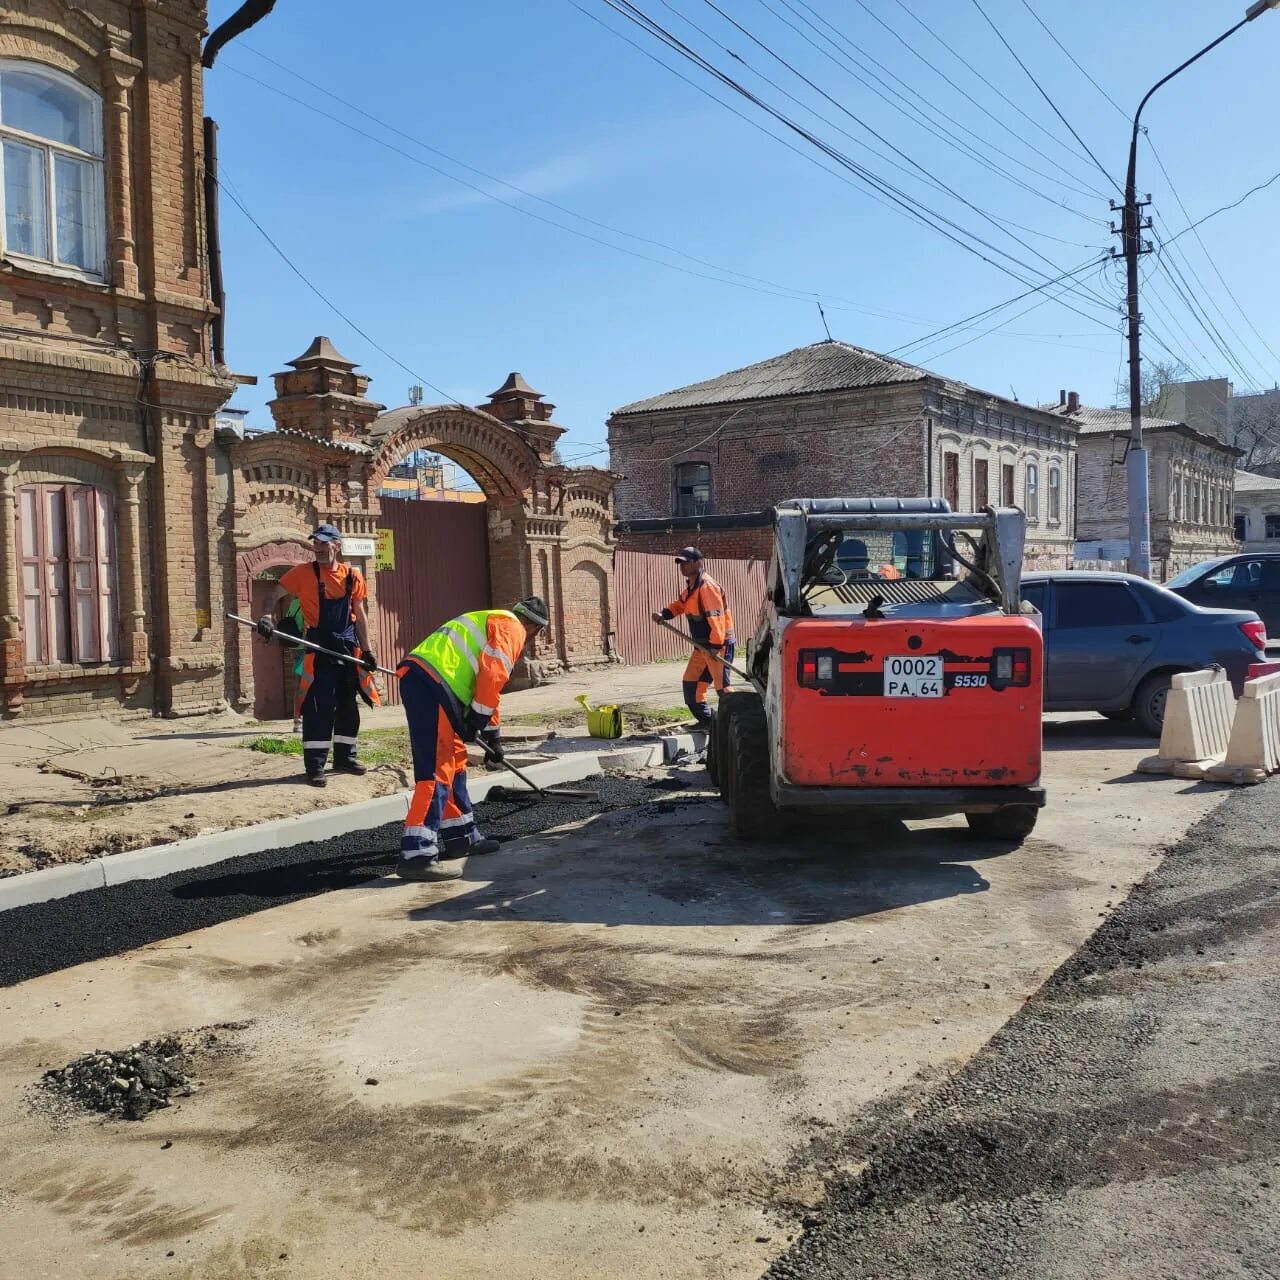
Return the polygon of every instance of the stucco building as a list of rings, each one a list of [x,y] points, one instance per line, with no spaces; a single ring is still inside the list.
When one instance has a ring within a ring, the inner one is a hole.
[[[1234,526],[1235,549],[1246,551],[1280,551],[1280,478],[1238,470],[1234,474],[1235,505]]]

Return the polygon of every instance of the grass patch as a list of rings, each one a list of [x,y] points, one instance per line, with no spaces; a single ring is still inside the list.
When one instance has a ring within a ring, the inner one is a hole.
[[[368,766],[387,764],[405,766],[411,763],[412,757],[407,728],[401,729],[379,729],[362,732],[359,736],[358,758]],[[266,754],[300,756],[303,750],[301,739],[296,737],[261,736],[241,743],[244,748]]]

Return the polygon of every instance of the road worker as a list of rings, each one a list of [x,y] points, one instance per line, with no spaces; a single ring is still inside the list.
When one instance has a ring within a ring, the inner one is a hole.
[[[482,610],[460,615],[438,628],[404,659],[397,672],[410,735],[416,783],[403,832],[397,875],[406,880],[439,881],[459,878],[461,868],[441,866],[441,860],[494,852],[500,842],[484,838],[477,828],[467,788],[467,743],[483,741],[489,758],[500,762],[503,756],[499,726],[499,698],[529,640],[550,621],[547,606],[541,598],[532,595],[509,609]]]
[[[708,727],[713,716],[706,700],[709,686],[714,684],[719,696],[730,687],[730,672],[726,663],[732,663],[735,653],[736,639],[732,615],[726,603],[722,589],[705,571],[703,554],[693,546],[680,550],[675,559],[686,585],[680,596],[660,612],[652,615],[654,621],[668,621],[679,614],[686,617],[692,639],[715,651],[714,656],[701,649],[695,649],[684,671],[683,688],[685,702],[699,727]]]
[[[311,535],[313,562],[294,566],[279,579],[269,612],[256,623],[258,632],[269,640],[274,633],[276,612],[286,593],[297,597],[306,627],[304,638],[327,649],[360,658],[360,666],[306,650],[299,683],[305,777],[312,786],[326,786],[325,765],[332,740],[335,770],[362,776],[367,768],[357,760],[357,743],[360,721],[358,698],[372,706],[381,701],[371,675],[378,665],[369,638],[366,604],[368,588],[360,571],[341,561],[341,533],[333,524],[321,524]]]

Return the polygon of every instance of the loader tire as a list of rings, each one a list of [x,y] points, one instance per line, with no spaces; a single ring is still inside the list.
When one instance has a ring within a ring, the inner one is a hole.
[[[704,762],[712,785],[723,794],[725,782],[724,764],[729,749],[728,730],[731,719],[737,707],[741,706],[744,694],[729,692],[719,697],[711,728],[708,734],[707,748]]]
[[[735,834],[742,840],[755,841],[778,838],[782,830],[781,817],[771,798],[768,724],[764,709],[757,694],[734,694],[735,701],[741,699],[742,705],[735,708],[727,726],[727,749],[722,765],[722,792],[729,808]]]
[[[979,837],[1018,844],[1030,836],[1035,827],[1039,810],[1035,805],[1016,804],[1005,806],[991,813],[966,813],[966,819],[973,834]]]

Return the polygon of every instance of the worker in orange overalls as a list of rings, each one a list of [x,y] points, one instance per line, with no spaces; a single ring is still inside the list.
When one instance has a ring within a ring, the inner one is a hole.
[[[549,624],[549,611],[543,599],[532,595],[508,609],[489,609],[469,612],[444,623],[406,656],[397,671],[411,742],[416,786],[408,809],[396,871],[401,879],[429,882],[459,878],[460,868],[441,866],[441,860],[497,851],[499,841],[483,837],[477,828],[467,787],[467,743],[480,740],[490,761],[501,762],[503,755],[498,721],[500,697],[531,638]]]
[[[324,648],[360,659],[360,665],[306,651],[299,686],[305,777],[312,786],[326,786],[325,766],[332,739],[335,770],[363,776],[367,768],[356,758],[360,719],[357,698],[374,707],[381,701],[371,675],[378,665],[370,644],[366,606],[367,586],[359,570],[341,561],[341,533],[333,524],[321,524],[311,535],[313,562],[294,566],[279,578],[269,612],[257,621],[257,632],[268,640],[274,635],[276,610],[287,593],[297,597],[306,626],[305,639]]]
[[[690,634],[693,639],[715,651],[714,656],[701,649],[694,650],[683,675],[683,689],[685,702],[699,727],[709,727],[713,716],[706,702],[708,687],[714,683],[719,696],[729,689],[730,673],[726,663],[732,663],[735,654],[736,638],[733,619],[720,587],[705,571],[703,554],[693,546],[680,550],[675,560],[687,585],[680,596],[660,612],[652,615],[655,621],[669,620],[680,614],[687,619]]]

